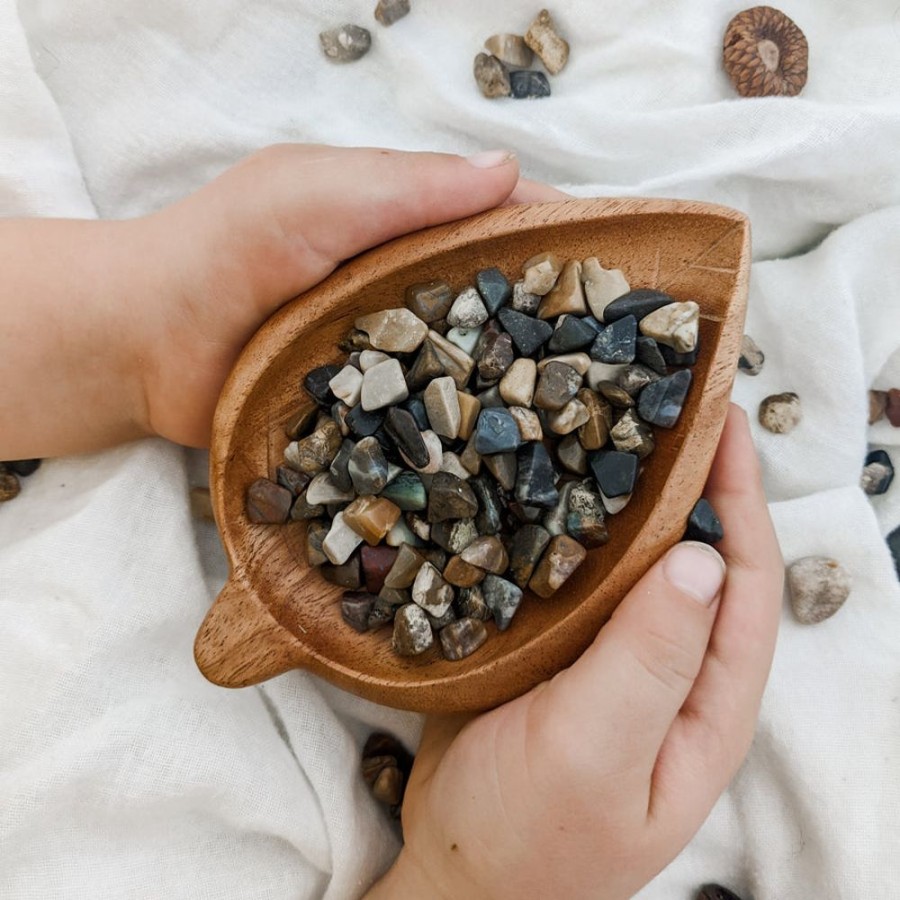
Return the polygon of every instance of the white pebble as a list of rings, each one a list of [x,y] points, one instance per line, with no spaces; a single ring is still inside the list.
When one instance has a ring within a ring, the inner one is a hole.
[[[440,471],[447,472],[456,476],[462,480],[467,480],[471,477],[471,473],[463,466],[457,454],[450,451],[444,451],[442,458],[442,462]]]
[[[346,492],[341,490],[334,482],[333,478],[329,472],[321,472],[314,477],[307,488],[306,495],[307,502],[312,505],[347,502],[354,500],[356,495],[352,490]]]
[[[640,333],[670,347],[679,353],[690,353],[696,348],[699,335],[699,305],[693,301],[670,303],[642,318],[639,323]]]
[[[482,333],[483,328],[479,327],[466,329],[455,327],[449,330],[446,335],[447,340],[454,344],[469,356],[473,355],[475,348]]]
[[[363,376],[361,399],[362,408],[367,411],[371,411],[393,405],[407,399],[409,393],[401,365],[397,359],[389,359],[370,368]]]
[[[386,535],[385,541],[388,546],[395,547],[399,547],[405,543],[413,547],[422,546],[422,542],[411,530],[402,515]]]
[[[588,305],[593,316],[603,323],[605,308],[614,300],[630,291],[630,286],[621,271],[617,269],[609,270],[603,269],[596,257],[591,257],[583,261],[581,274]]]
[[[380,363],[389,360],[390,356],[382,351],[374,350],[365,350],[360,353],[359,358],[360,366],[363,374],[371,368]]]
[[[608,497],[600,491],[602,502],[607,514],[614,515],[622,511],[627,505],[631,499],[632,495],[631,493],[613,498]]]
[[[487,321],[489,315],[480,295],[475,287],[469,287],[457,297],[447,315],[446,320],[450,326],[465,329],[474,329]]]
[[[412,587],[411,594],[412,600],[424,610],[434,616],[439,617],[444,615],[450,607],[454,596],[454,592],[451,586],[445,582],[438,570],[429,562],[425,562],[419,569]]]
[[[609,364],[597,361],[592,362],[586,373],[586,380],[588,387],[592,390],[597,391],[600,383],[606,381],[610,381],[616,383],[622,371],[627,368],[627,364]]]
[[[346,365],[329,382],[329,387],[335,396],[346,403],[348,407],[353,407],[359,402],[363,380],[363,375],[361,371],[352,365]]]
[[[350,528],[344,521],[344,512],[338,512],[333,521],[331,527],[322,544],[322,550],[330,561],[336,565],[341,565],[347,561],[354,551],[362,543],[363,538]]]

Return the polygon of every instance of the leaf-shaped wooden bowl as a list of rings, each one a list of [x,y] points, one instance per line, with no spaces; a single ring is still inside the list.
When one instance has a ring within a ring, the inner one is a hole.
[[[402,238],[346,263],[324,282],[285,307],[261,328],[241,355],[223,390],[216,412],[211,457],[211,486],[214,511],[233,571],[201,627],[195,642],[196,663],[211,682],[233,687],[251,685],[296,667],[307,669],[358,695],[395,707],[441,712],[486,709],[519,695],[573,661],[583,651],[630,587],[683,533],[688,514],[701,493],[723,424],[742,334],[748,282],[749,224],[739,211],[697,202],[629,199],[568,201],[508,207]],[[302,377],[315,366],[343,358],[335,346],[362,313],[402,305],[406,285],[441,277],[458,289],[472,283],[477,270],[496,265],[514,280],[528,257],[548,249],[567,259],[596,255],[606,268],[622,268],[632,287],[660,288],[680,300],[695,299],[701,305],[700,354],[688,400],[675,429],[657,429],[657,449],[647,460],[631,503],[609,522],[610,543],[592,552],[571,579],[548,601],[527,593],[509,629],[499,634],[489,622],[490,640],[462,662],[445,661],[436,648],[417,658],[399,658],[390,648],[391,628],[359,635],[341,620],[338,601],[343,590],[328,583],[305,563],[305,524],[263,525],[250,523],[245,513],[246,488],[259,476],[272,476],[287,443],[284,426],[297,405]]]

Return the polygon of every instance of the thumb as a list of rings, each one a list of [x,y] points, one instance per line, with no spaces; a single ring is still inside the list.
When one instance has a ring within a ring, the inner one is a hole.
[[[725,564],[720,555],[709,545],[686,541],[673,547],[630,591],[589,649],[567,670],[559,674],[548,686],[545,708],[579,724],[591,746],[602,754],[606,771],[632,770],[650,776],[663,741],[698,676],[708,645],[725,576]]]
[[[192,220],[191,234],[206,235],[210,258],[216,262],[215,282],[229,284],[229,291],[254,300],[255,311],[262,316],[321,281],[342,261],[390,239],[432,225],[452,221],[502,204],[516,187],[519,169],[515,155],[506,151],[490,151],[466,158],[448,154],[399,152],[394,150],[282,144],[271,146],[251,156],[169,211],[169,215]],[[222,273],[223,260],[229,260],[228,273]]]

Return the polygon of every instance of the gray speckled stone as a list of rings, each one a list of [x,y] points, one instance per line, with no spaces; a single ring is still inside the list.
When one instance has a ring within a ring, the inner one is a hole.
[[[793,611],[798,620],[805,624],[815,624],[829,618],[837,612],[849,596],[851,588],[851,579],[849,574],[836,560],[825,557],[805,557],[795,562],[789,567],[787,575]]]

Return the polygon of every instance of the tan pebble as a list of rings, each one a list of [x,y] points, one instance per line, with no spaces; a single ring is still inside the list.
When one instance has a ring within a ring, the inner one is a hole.
[[[779,394],[767,396],[760,404],[758,418],[761,425],[771,432],[778,434],[785,434],[790,432],[798,425],[802,418],[802,410],[799,396],[791,391]]]
[[[588,412],[588,421],[579,428],[578,437],[582,447],[586,450],[598,450],[605,445],[609,437],[609,431],[612,425],[612,409],[608,401],[601,397],[595,392],[587,388],[582,388],[575,397],[584,405]]]
[[[805,557],[795,562],[789,567],[787,575],[793,611],[798,620],[805,624],[816,624],[834,615],[841,607],[849,596],[852,586],[850,575],[836,560],[825,557]]]
[[[474,359],[440,334],[433,330],[428,333],[428,338],[432,344],[445,373],[453,378],[458,389],[464,389],[475,367]]]
[[[499,383],[499,391],[502,399],[511,406],[518,406],[527,407],[532,404],[537,376],[537,365],[533,359],[519,358],[514,361]]]
[[[334,518],[331,527],[322,544],[322,549],[329,561],[335,565],[342,565],[349,559],[355,549],[363,542],[363,538],[344,521],[344,513],[339,511]]]
[[[424,562],[424,557],[412,547],[407,544],[400,544],[398,554],[392,566],[385,579],[384,586],[388,588],[399,589],[405,589],[411,587],[419,570]]]
[[[480,91],[485,98],[492,99],[510,96],[511,92],[511,85],[509,73],[504,64],[495,56],[485,53],[477,53],[473,65],[473,74]]]
[[[356,318],[355,327],[367,333],[373,349],[385,351],[389,353],[410,353],[417,349],[425,339],[429,327],[410,310],[402,307],[384,310]]]
[[[376,546],[387,534],[400,518],[401,510],[387,499],[369,496],[363,496],[356,499],[343,511],[344,522],[358,534],[371,546]]]
[[[543,431],[539,417],[533,410],[518,406],[509,407],[509,412],[515,421],[519,429],[520,435],[523,442],[543,440]]]
[[[574,352],[565,354],[547,356],[537,364],[537,370],[540,374],[550,363],[554,362],[564,364],[569,366],[576,370],[581,376],[586,376],[591,366],[592,361],[589,355],[583,352]]]
[[[530,68],[533,58],[533,52],[526,44],[522,36],[508,33],[491,35],[485,42],[485,47],[489,53],[496,57],[506,65],[516,68]]]
[[[457,587],[468,588],[480,583],[485,578],[485,571],[467,562],[459,554],[451,557],[444,569],[443,576],[448,583]]]
[[[509,560],[507,552],[499,538],[494,536],[484,536],[477,538],[462,551],[461,558],[466,562],[481,569],[496,575],[503,574],[509,566]]]
[[[524,291],[539,296],[544,296],[552,290],[562,270],[562,262],[554,253],[546,252],[535,256],[526,261],[523,267],[524,280],[523,285]]]
[[[537,312],[538,318],[545,319],[555,318],[563,314],[573,314],[582,316],[587,314],[587,308],[583,286],[581,280],[581,263],[575,260],[571,260],[566,262],[553,288],[546,294],[541,302]]]
[[[605,321],[603,315],[606,307],[614,300],[630,291],[630,286],[623,273],[619,269],[608,270],[604,269],[596,257],[591,257],[583,261],[581,275],[584,286],[586,301],[592,315],[601,322]]]
[[[586,550],[581,544],[566,535],[558,535],[552,539],[529,583],[529,588],[540,597],[545,598],[551,597],[574,572],[586,557]]]
[[[460,410],[460,421],[458,435],[462,440],[468,440],[473,434],[479,413],[481,409],[481,404],[477,397],[467,392],[458,391],[457,398]]]
[[[551,411],[546,414],[549,427],[557,434],[566,435],[588,422],[589,414],[587,407],[577,399],[572,399],[561,409],[557,411]]]
[[[553,75],[557,75],[566,65],[569,55],[569,45],[558,33],[549,11],[543,8],[531,24],[525,36],[525,43],[538,55],[548,72]]]
[[[639,327],[642,335],[653,338],[680,353],[690,353],[696,348],[699,335],[699,306],[694,300],[668,304],[654,311],[640,320]]]

